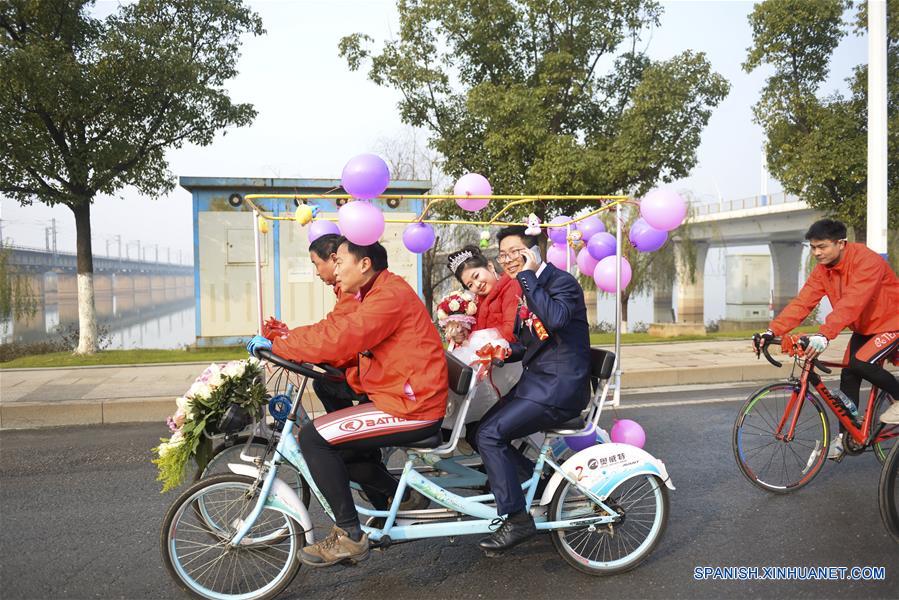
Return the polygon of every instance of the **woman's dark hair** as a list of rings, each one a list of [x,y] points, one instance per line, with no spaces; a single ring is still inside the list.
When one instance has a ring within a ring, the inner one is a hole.
[[[497,234],[497,240],[498,244],[501,244],[502,240],[507,237],[514,236],[520,237],[526,248],[529,248],[538,245],[539,241],[537,237],[526,234],[526,227],[522,226],[508,226],[499,230]]]
[[[314,253],[322,260],[327,260],[331,255],[336,253],[342,238],[336,234],[326,234],[320,236],[309,245],[309,253]]]
[[[358,262],[367,256],[371,260],[373,271],[379,272],[388,268],[388,261],[387,252],[383,245],[378,242],[365,246],[355,244],[344,237],[339,237],[338,247],[346,243],[348,252],[354,256]]]
[[[489,264],[488,259],[483,255],[478,247],[473,245],[466,245],[461,249],[453,253],[448,256],[448,267],[453,273],[457,280],[464,285],[462,278],[464,271],[471,268],[487,268]]]
[[[846,239],[847,235],[847,228],[845,224],[839,221],[830,219],[823,219],[813,223],[810,227],[805,235],[805,240],[826,240],[837,241]]]

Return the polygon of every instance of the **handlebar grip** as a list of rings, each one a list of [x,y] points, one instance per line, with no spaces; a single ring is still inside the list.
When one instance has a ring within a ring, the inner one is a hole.
[[[767,361],[771,364],[776,367],[780,368],[784,365],[782,363],[774,359],[770,354],[767,347],[771,344],[780,344],[782,340],[779,338],[772,338],[762,345],[761,349]]]
[[[823,372],[827,374],[831,374],[832,370],[820,362],[816,359],[814,359],[813,363],[816,368]]]

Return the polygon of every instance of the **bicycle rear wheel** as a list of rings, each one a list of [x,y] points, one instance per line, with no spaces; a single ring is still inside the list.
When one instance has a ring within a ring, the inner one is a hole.
[[[874,415],[873,427],[875,432],[880,426],[880,415],[888,409],[893,403],[893,399],[886,392],[881,390],[878,395],[873,405]],[[872,444],[875,455],[880,463],[883,464],[891,450],[899,441],[899,437],[896,437]],[[893,424],[883,424],[883,428],[880,433],[891,431],[899,433],[899,425]]]
[[[880,478],[878,491],[880,512],[884,524],[887,530],[897,543],[899,543],[899,443],[892,448],[883,465]]]
[[[777,383],[762,388],[750,396],[741,408],[733,428],[732,445],[735,458],[742,472],[751,483],[765,490],[776,493],[789,493],[802,487],[812,480],[822,467],[826,459],[829,442],[827,417],[817,398],[808,393],[802,404],[793,439],[788,441],[776,437],[777,428],[791,398],[798,390],[792,383]],[[789,417],[783,431],[788,429]]]
[[[252,511],[258,499],[258,489],[253,478],[232,474],[212,476],[197,482],[185,491],[168,510],[162,525],[160,539],[163,562],[172,578],[193,597],[235,600],[272,599],[289,585],[301,567],[297,554],[303,543],[302,530],[291,518],[270,508],[264,509],[240,544],[232,548],[228,543]],[[201,517],[196,507],[201,502],[205,511],[214,511],[215,527],[211,527],[208,518]]]
[[[651,553],[660,540],[666,528],[669,508],[667,489],[656,476],[641,474],[623,479],[604,502],[621,516],[613,524],[589,526],[550,531],[553,545],[566,562],[577,570],[592,575],[610,575],[633,569]],[[564,480],[555,493],[550,506],[548,520],[556,521],[595,517],[606,513],[589,499],[574,485]]]

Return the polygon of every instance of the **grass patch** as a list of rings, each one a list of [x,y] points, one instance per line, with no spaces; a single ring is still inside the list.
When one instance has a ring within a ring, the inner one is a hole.
[[[647,333],[630,333],[622,334],[621,339],[622,344],[635,344],[698,341],[746,340],[748,344],[756,330],[747,330],[745,331],[718,332],[701,335],[686,335],[671,337],[664,337],[654,336]],[[612,346],[615,342],[615,333],[594,333],[589,336],[592,345]],[[816,325],[800,327],[794,330],[793,334],[804,333],[812,333],[817,332],[819,327]]]
[[[210,361],[208,362],[241,359],[248,357],[245,347],[240,346],[183,350],[143,349],[121,350],[107,350],[91,355],[78,355],[68,352],[58,352],[20,357],[0,364],[0,369],[13,368],[60,368],[78,366],[142,364]]]

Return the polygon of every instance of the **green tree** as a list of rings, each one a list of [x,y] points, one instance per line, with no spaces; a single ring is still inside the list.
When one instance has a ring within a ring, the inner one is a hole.
[[[173,176],[168,172],[165,151],[187,143],[210,145],[216,132],[227,127],[248,125],[256,115],[252,105],[231,103],[224,83],[235,75],[241,35],[264,33],[260,18],[237,0],[142,0],[120,6],[114,14],[102,20],[92,15],[93,0],[13,0],[0,3],[0,173],[0,192],[26,205],[38,200],[49,205],[62,204],[73,210],[76,225],[79,310],[79,353],[97,352],[97,330],[93,297],[90,207],[97,194],[109,194],[127,185],[153,197],[174,189]]]
[[[851,26],[842,16],[851,3],[843,0],[767,0],[756,5],[749,18],[754,40],[743,67],[748,73],[763,65],[774,68],[754,109],[755,119],[766,131],[768,168],[773,177],[781,181],[786,192],[800,196],[812,206],[848,223],[858,241],[866,240],[867,167],[867,65],[859,65],[848,79],[849,97],[836,92],[819,98],[819,92],[828,75],[830,56]],[[899,150],[899,82],[899,0],[888,0],[888,146],[891,157]],[[891,229],[899,228],[899,170],[892,168],[888,175],[888,201]],[[861,2],[855,26],[860,32],[866,28],[866,3]]]

